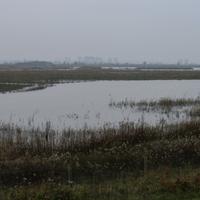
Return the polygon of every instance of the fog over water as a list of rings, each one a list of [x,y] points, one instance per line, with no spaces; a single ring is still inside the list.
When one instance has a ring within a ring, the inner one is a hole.
[[[46,60],[63,60],[66,56],[70,57],[85,56],[89,55],[102,57],[106,58],[111,57],[117,57],[120,61],[141,62],[145,61],[158,62],[176,62],[181,59],[193,62],[200,63],[199,51],[200,47],[200,39],[199,41],[200,29],[199,23],[200,15],[200,1],[196,0],[0,0],[0,23],[1,27],[0,40],[0,60],[20,60],[24,59],[31,60],[35,59]]]

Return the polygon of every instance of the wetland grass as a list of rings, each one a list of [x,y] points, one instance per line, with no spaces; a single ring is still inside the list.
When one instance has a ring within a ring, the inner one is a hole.
[[[166,111],[170,112],[171,110],[175,108],[175,109],[179,108],[195,106],[200,106],[200,97],[198,97],[194,99],[190,98],[180,98],[176,99],[166,98],[161,98],[158,100],[144,100],[138,101],[138,102],[126,99],[118,102],[112,101],[109,104],[110,107],[122,109],[124,108],[128,108],[140,110],[145,111]]]
[[[69,71],[52,69],[50,70],[45,69],[37,70],[32,69],[28,70],[0,70],[0,79],[2,83],[9,83],[13,82],[18,83],[53,83],[65,80],[196,80],[200,79],[200,71],[175,71],[177,72],[171,71],[155,71],[125,70],[120,70],[106,69],[108,70],[97,68],[82,68],[75,70],[67,70]]]
[[[31,85],[31,84],[26,83],[28,84],[21,84],[15,83],[17,84],[13,83],[0,83],[0,93],[10,92],[20,90],[24,88],[32,86]]]
[[[45,130],[35,129],[22,129],[11,124],[1,124],[0,133],[0,195],[1,199],[39,200],[44,199],[50,200],[55,199],[67,200],[118,199],[148,199],[152,200],[159,199],[177,199],[191,199],[191,193],[194,197],[199,195],[200,181],[199,175],[200,169],[200,121],[192,120],[171,125],[169,124],[159,124],[155,126],[151,126],[143,123],[138,124],[121,122],[119,127],[110,127],[106,126],[98,129],[82,129],[78,130],[68,129],[61,132],[52,129],[50,123],[47,123]],[[190,196],[187,194],[190,190]]]
[[[93,129],[73,130],[69,129],[59,133],[49,127],[44,131],[40,131],[39,129],[26,131],[12,126],[2,126],[0,132],[0,170],[1,184],[11,184],[22,183],[24,177],[31,182],[45,180],[49,178],[65,181],[68,176],[67,167],[70,163],[71,168],[72,178],[75,182],[82,179],[81,177],[91,177],[95,176],[100,177],[108,175],[114,177],[121,173],[131,172],[139,174],[143,171],[144,165],[144,150],[147,154],[148,170],[163,166],[179,167],[190,164],[193,165],[200,165],[200,121],[190,121],[172,125],[162,125],[152,126],[141,124],[122,123],[118,128],[110,127],[106,127],[99,129]]]
[[[198,106],[194,107],[196,106],[192,107],[192,109],[190,111],[190,116],[193,117],[200,117],[200,106]]]

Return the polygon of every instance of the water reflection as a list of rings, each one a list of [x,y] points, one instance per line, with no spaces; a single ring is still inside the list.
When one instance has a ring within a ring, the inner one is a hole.
[[[176,98],[195,98],[200,95],[200,80],[191,80],[171,81],[103,81],[85,82],[73,83],[59,84],[44,90],[27,92],[16,93],[0,94],[0,121],[17,123],[23,126],[27,125],[36,126],[45,126],[46,121],[50,121],[55,128],[65,128],[69,127],[76,128],[80,128],[86,125],[89,127],[96,127],[101,126],[106,123],[117,124],[121,121],[133,121],[137,122],[143,120],[148,123],[158,123],[162,120],[173,122],[176,120],[182,120],[186,118],[186,115],[174,112],[166,114],[162,114],[132,110],[130,109],[114,109],[109,107],[109,103],[111,100],[120,101],[125,99],[125,98],[137,101],[142,100],[158,99],[163,97]]]

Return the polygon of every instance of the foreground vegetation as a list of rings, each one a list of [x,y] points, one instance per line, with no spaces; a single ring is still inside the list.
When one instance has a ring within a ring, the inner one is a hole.
[[[104,127],[97,129],[90,129],[74,130],[70,129],[59,132],[52,129],[48,122],[45,130],[35,129],[27,130],[23,130],[13,125],[9,125],[1,124],[0,135],[0,180],[1,190],[0,194],[3,199],[89,199],[165,199],[198,199],[200,195],[200,125],[200,121],[194,121],[178,123],[173,125],[159,124],[156,126],[150,126],[145,124],[121,123],[119,127]]]
[[[31,69],[29,70],[22,69],[24,70],[0,70],[0,83],[4,83],[0,88],[4,88],[2,87],[5,86],[4,91],[10,91],[10,89],[7,90],[8,85],[6,83],[15,83],[13,90],[16,90],[15,86],[20,87],[20,83],[36,84],[34,83],[43,84],[48,84],[57,83],[64,80],[76,81],[77,80],[179,80],[183,79],[185,80],[200,79],[200,71],[175,71],[177,72],[171,71],[152,71],[130,70],[116,70],[110,69],[90,68],[84,67],[86,68],[82,68],[75,70],[53,70],[55,69],[47,70],[44,69],[38,70]]]
[[[31,185],[24,185],[12,187],[5,187],[0,190],[0,198],[3,200],[46,200],[52,199],[53,200],[95,200],[93,199],[102,200],[195,200],[199,199],[200,195],[200,177],[199,173],[200,169],[195,169],[189,168],[181,170],[173,170],[166,168],[150,172],[144,176],[136,178],[133,176],[125,177],[117,178],[119,179],[106,180],[102,182],[84,182],[77,184],[72,185],[61,183],[49,182]]]

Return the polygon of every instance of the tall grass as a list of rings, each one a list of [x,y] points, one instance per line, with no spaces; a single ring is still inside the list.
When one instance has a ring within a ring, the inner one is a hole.
[[[200,106],[193,106],[191,110],[190,111],[190,116],[193,117],[200,117]]]
[[[179,108],[195,106],[199,106],[200,104],[200,97],[194,98],[196,99],[188,98],[189,99],[183,98],[174,99],[168,98],[161,98],[158,100],[149,100],[151,101],[144,100],[138,101],[138,102],[126,99],[118,102],[112,101],[109,104],[110,107],[118,108],[122,109],[125,108],[129,108],[141,110],[146,111],[169,111],[169,112],[174,108]]]
[[[173,125],[165,125],[161,124],[156,126],[151,126],[143,124],[125,123],[121,123],[119,127],[104,127],[97,129],[84,129],[76,130],[70,129],[64,130],[60,133],[52,129],[48,123],[46,130],[42,131],[38,129],[27,130],[23,130],[17,127],[10,125],[2,125],[0,131],[0,184],[12,184],[25,183],[46,180],[50,179],[60,181],[73,181],[78,182],[85,178],[89,178],[95,177],[96,180],[100,180],[106,177],[114,177],[131,172],[137,175],[142,174],[147,171],[153,169],[163,166],[178,167],[188,165],[200,165],[200,121],[192,121],[188,122],[184,122]]]

